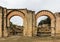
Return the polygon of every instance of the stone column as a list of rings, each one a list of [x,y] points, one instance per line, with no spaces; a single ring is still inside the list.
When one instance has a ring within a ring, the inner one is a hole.
[[[0,37],[2,37],[2,12],[1,11],[3,10],[0,10]]]
[[[7,26],[9,29],[10,25],[10,21],[7,17]]]
[[[33,12],[33,20],[32,18],[33,22],[33,36],[36,36],[37,34],[37,30],[36,23],[35,16],[35,12]]]
[[[4,33],[3,31],[4,37],[7,37],[8,35],[6,24],[7,24],[6,21],[6,16],[7,12],[6,14],[6,9],[4,9]]]
[[[0,37],[2,37],[2,15],[0,15]]]
[[[28,15],[27,20],[28,24],[27,25],[27,36],[32,37],[32,36],[33,30],[32,32],[33,28],[33,24],[32,21],[33,23],[32,17],[33,19],[32,11],[28,11]]]
[[[0,7],[0,37],[4,36],[3,35],[2,28],[3,30],[2,25],[3,27],[2,22],[2,7]]]
[[[51,36],[55,36],[55,20],[53,20],[55,19],[51,20]]]
[[[8,33],[6,25],[6,18],[4,18],[4,37],[7,37],[8,35]]]
[[[23,36],[27,36],[27,20],[25,16],[23,23],[24,23],[23,26],[24,26],[23,29]]]
[[[60,38],[60,13],[58,12],[59,13],[55,13],[56,19],[56,36],[59,36]]]

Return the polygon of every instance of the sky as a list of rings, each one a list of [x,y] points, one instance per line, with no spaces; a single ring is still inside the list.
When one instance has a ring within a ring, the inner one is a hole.
[[[35,11],[37,13],[39,11],[44,10],[48,10],[54,13],[56,12],[60,12],[60,0],[0,0],[0,6],[1,6],[5,7],[9,9],[13,8],[14,9],[27,8],[27,9]]]
[[[0,0],[0,6],[6,7],[9,8],[25,8],[36,11],[37,12],[41,10],[49,10],[53,12],[60,12],[60,0]]]
[[[23,21],[22,17],[18,16],[13,16],[10,20],[10,22],[13,22],[11,23],[17,25],[20,26],[18,25],[23,26]]]

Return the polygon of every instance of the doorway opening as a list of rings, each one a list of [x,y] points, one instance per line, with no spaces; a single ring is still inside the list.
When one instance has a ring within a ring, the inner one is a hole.
[[[10,27],[8,29],[10,37],[12,35],[17,35],[22,36],[23,34],[23,27],[24,29],[23,24],[23,18],[19,16],[14,16],[12,17],[11,17],[9,21],[10,23]]]
[[[47,16],[40,16],[37,20],[37,36],[51,36],[51,19]]]

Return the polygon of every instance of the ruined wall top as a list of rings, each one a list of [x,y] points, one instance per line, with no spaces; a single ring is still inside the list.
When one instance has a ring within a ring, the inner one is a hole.
[[[24,8],[18,9],[8,9],[5,7],[0,6],[0,12],[1,14],[2,8],[7,10],[7,14],[8,13],[13,10],[17,10],[27,13],[31,13],[29,12],[34,13],[35,13],[35,11],[29,10],[26,8],[22,9]],[[57,17],[60,17],[60,12],[57,12],[53,14]]]
[[[56,17],[60,17],[60,12],[56,12],[55,15]]]

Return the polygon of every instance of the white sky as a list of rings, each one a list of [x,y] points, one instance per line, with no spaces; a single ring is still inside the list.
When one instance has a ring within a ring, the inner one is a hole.
[[[48,10],[54,12],[60,12],[60,0],[0,0],[0,6],[6,7],[9,8],[26,8],[30,10],[33,10],[37,12],[41,10]]]
[[[41,10],[49,10],[53,12],[57,12],[60,11],[60,0],[0,0],[0,6],[6,7],[9,8],[26,8],[32,10],[37,11],[37,12]]]
[[[23,26],[23,19],[19,16],[13,16],[10,20],[10,22],[14,23],[12,24]]]

